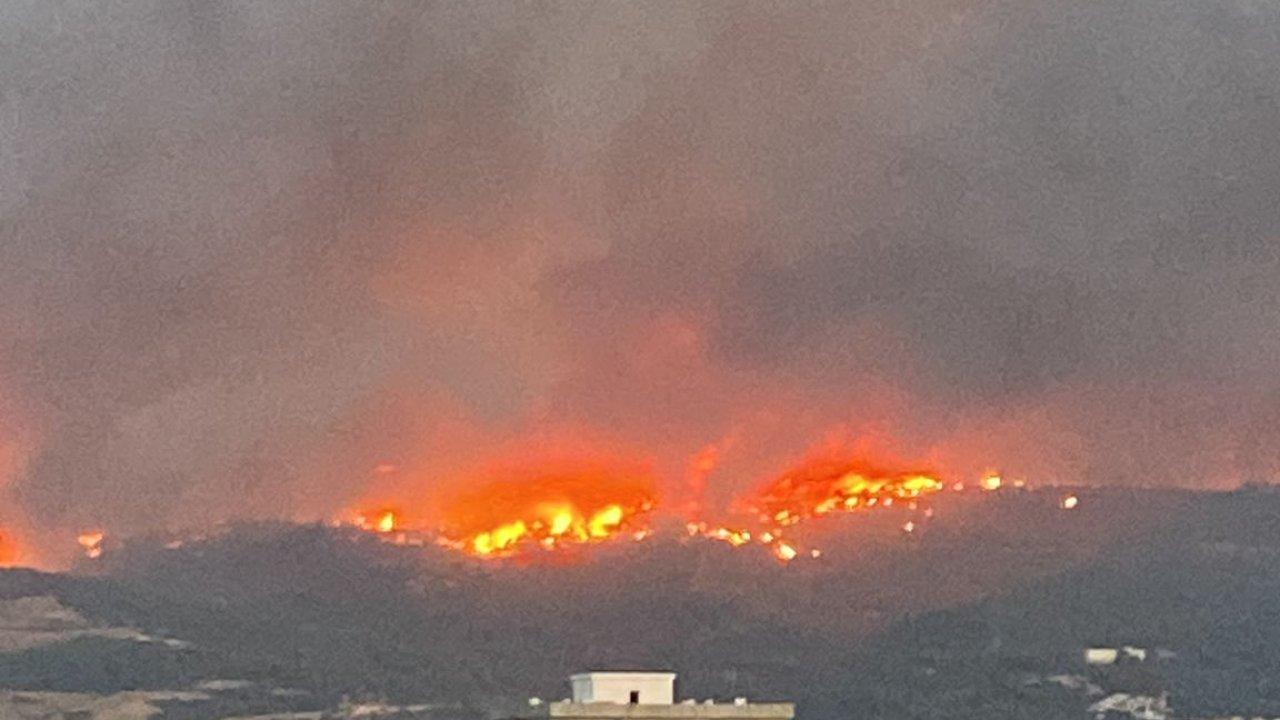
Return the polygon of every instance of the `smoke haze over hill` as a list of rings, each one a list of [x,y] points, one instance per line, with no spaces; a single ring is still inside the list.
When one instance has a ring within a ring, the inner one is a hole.
[[[368,496],[431,499],[489,467],[532,456],[614,456],[649,468],[671,500],[691,490],[690,461],[710,446],[718,459],[705,478],[709,505],[780,470],[815,443],[846,437],[964,478],[991,465],[1041,481],[1223,486],[1280,472],[1280,114],[1280,6],[1247,0],[1122,4],[934,1],[913,3],[542,3],[5,3],[0,16],[0,522],[38,559],[57,564],[68,537],[89,526],[124,533],[248,518],[322,519]]]

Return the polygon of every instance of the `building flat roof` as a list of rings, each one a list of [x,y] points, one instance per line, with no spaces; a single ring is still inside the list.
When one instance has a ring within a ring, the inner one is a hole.
[[[699,703],[647,704],[553,702],[540,705],[522,708],[511,716],[518,720],[552,720],[556,719],[575,720],[791,720],[795,713],[794,703],[748,703],[744,704],[722,703],[713,704]]]
[[[664,679],[675,678],[677,673],[671,672],[631,671],[590,671],[571,675],[570,680],[574,679],[594,677],[613,678],[659,678]]]

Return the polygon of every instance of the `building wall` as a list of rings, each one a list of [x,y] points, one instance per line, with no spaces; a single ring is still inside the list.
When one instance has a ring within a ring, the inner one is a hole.
[[[708,704],[625,704],[606,702],[602,703],[550,703],[539,707],[540,713],[526,713],[521,716],[525,720],[794,720],[794,706],[788,703]]]
[[[588,673],[572,676],[571,680],[574,703],[608,703],[631,704],[634,699],[640,704],[654,704],[669,705],[674,702],[674,683],[675,675],[670,673]]]

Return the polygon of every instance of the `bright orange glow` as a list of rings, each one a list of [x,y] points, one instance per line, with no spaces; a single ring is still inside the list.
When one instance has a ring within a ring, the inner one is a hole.
[[[365,512],[355,515],[351,522],[358,527],[365,530],[382,534],[392,534],[401,528],[401,518],[395,510],[386,509],[369,512]]]
[[[16,538],[13,534],[0,527],[0,567],[8,567],[20,564],[20,553]]]
[[[471,540],[471,549],[477,554],[487,556],[502,552],[511,548],[528,534],[528,526],[522,521],[518,520],[488,531],[479,533]]]
[[[784,562],[789,562],[797,557],[798,553],[796,549],[787,543],[778,543],[774,548],[775,557]]]
[[[522,482],[513,480],[493,482],[457,499],[445,508],[442,535],[446,545],[486,558],[511,556],[527,548],[553,549],[561,546],[608,541],[622,535],[642,539],[649,535],[645,515],[654,507],[655,495],[647,481],[600,472],[588,472],[576,474],[550,474]]]
[[[765,486],[740,506],[751,518],[735,527],[715,525],[699,520],[691,520],[684,526],[688,536],[720,541],[736,548],[751,544],[764,545],[782,562],[792,562],[801,552],[789,536],[792,528],[811,519],[829,515],[903,506],[909,511],[918,511],[920,497],[943,490],[944,485],[930,474],[922,472],[889,472],[862,462],[824,459],[805,463]],[[909,533],[917,528],[916,521],[908,521],[903,530]],[[807,550],[810,557],[817,558],[823,554],[819,549]]]
[[[1061,500],[1060,506],[1062,509],[1071,510],[1076,508],[1080,502],[1076,495],[1068,495]]]
[[[105,536],[103,532],[99,531],[93,531],[80,534],[77,539],[87,558],[94,559],[101,557],[103,550],[102,544]]]
[[[619,540],[642,542],[655,535],[651,520],[657,497],[647,465],[618,465],[589,450],[580,455],[597,460],[521,461],[520,457],[478,475],[462,475],[468,489],[402,514],[403,503],[352,516],[354,525],[379,536],[383,542],[416,546],[435,544],[480,558],[528,558],[542,553]],[[920,466],[866,461],[859,454],[840,449],[830,454],[813,456],[737,501],[726,515],[711,521],[701,503],[701,478],[718,466],[724,442],[697,450],[688,462],[689,476],[700,481],[685,484],[682,490],[699,496],[696,502],[676,502],[665,509],[668,514],[683,518],[687,539],[712,541],[736,548],[759,545],[783,563],[823,556],[823,551],[812,546],[813,531],[800,527],[824,517],[869,512],[897,515],[896,526],[906,535],[921,534],[935,514],[927,496],[947,490],[964,492],[964,483],[943,483],[935,473]],[[979,478],[976,487],[989,492],[1001,489],[1006,481],[993,471]],[[1065,510],[1076,507],[1075,496],[1058,501]],[[1024,483],[1011,479],[1013,488]]]
[[[807,518],[841,512],[851,512],[879,505],[889,507],[897,500],[911,500],[943,489],[942,483],[926,472],[891,472],[855,462],[822,460],[806,464],[784,475],[760,491],[749,505],[761,519],[784,527],[796,524]]]
[[[386,533],[393,532],[396,528],[396,516],[394,512],[390,511],[386,511],[377,519],[377,528],[379,532]]]

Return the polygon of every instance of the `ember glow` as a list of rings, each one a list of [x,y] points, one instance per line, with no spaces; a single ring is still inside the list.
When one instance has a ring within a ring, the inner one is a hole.
[[[361,513],[355,516],[352,522],[358,527],[370,531],[386,534],[392,533],[400,528],[400,519],[395,510],[384,509],[369,513]]]
[[[646,473],[605,468],[591,463],[557,465],[555,471],[532,472],[510,468],[496,475],[499,479],[470,484],[472,489],[429,508],[416,507],[410,523],[396,504],[376,505],[340,520],[397,545],[441,545],[480,559],[521,558],[620,540],[639,542],[655,536],[656,492]],[[947,482],[917,466],[822,456],[804,461],[735,502],[715,521],[716,510],[702,507],[702,502],[673,502],[662,509],[669,516],[684,516],[684,541],[713,541],[735,549],[756,546],[784,564],[803,558],[820,558],[824,550],[813,546],[813,532],[801,528],[836,516],[866,513],[898,513],[897,525],[904,535],[919,535],[935,514],[927,496],[947,490],[965,492],[964,481]],[[996,493],[1006,486],[998,474],[990,472],[975,478],[969,487],[978,494]],[[690,463],[692,468],[712,465],[705,450]],[[1058,502],[1070,510],[1077,502],[1073,495]],[[1026,483],[1014,482],[1008,487],[1023,488]]]
[[[780,542],[774,546],[774,552],[777,557],[784,562],[789,562],[797,557],[798,551],[792,546],[784,542]]]
[[[647,482],[603,473],[589,472],[580,474],[550,474],[527,482],[501,481],[488,484],[459,498],[447,507],[441,536],[444,544],[482,558],[507,557],[526,551],[605,542],[625,536],[640,540],[648,535],[647,515],[655,507],[655,494]]]
[[[748,500],[740,503],[739,512],[746,518],[736,523],[720,525],[703,521],[690,521],[685,525],[688,536],[723,542],[735,548],[751,544],[763,545],[781,562],[788,563],[799,557],[801,552],[791,534],[796,526],[825,516],[880,510],[898,506],[909,512],[917,510],[922,497],[943,489],[945,485],[931,474],[918,471],[893,472],[858,461],[823,459],[807,461],[765,485]],[[917,521],[907,521],[903,528],[908,534],[918,528]],[[823,555],[818,548],[809,549],[810,557],[817,558]],[[932,514],[926,508],[925,518]]]
[[[80,534],[77,539],[78,544],[80,545],[86,557],[93,559],[101,557],[103,550],[102,544],[105,537],[104,533],[100,531],[93,531]]]
[[[759,492],[747,506],[763,521],[775,523],[780,526],[794,525],[806,519],[834,513],[854,512],[878,506],[887,507],[898,501],[910,502],[924,495],[942,490],[943,484],[930,474],[922,472],[891,472],[854,462],[825,460],[809,463],[785,474]]]

